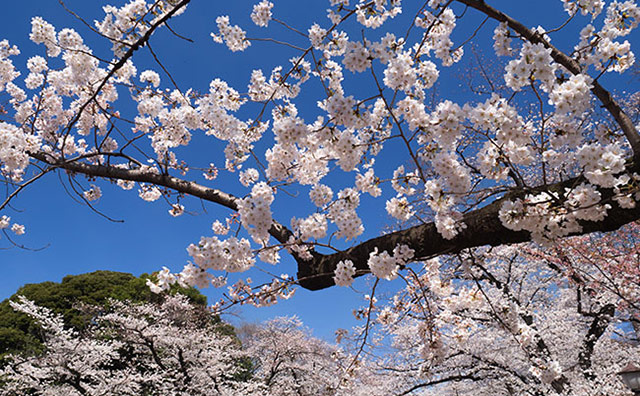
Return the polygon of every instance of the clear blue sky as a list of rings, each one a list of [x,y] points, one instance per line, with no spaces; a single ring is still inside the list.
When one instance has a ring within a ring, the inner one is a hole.
[[[127,192],[100,182],[104,195],[97,207],[106,214],[125,223],[111,222],[72,200],[61,186],[57,176],[52,175],[21,194],[7,214],[27,228],[27,235],[15,239],[32,248],[48,247],[36,252],[13,248],[1,239],[0,264],[2,275],[0,298],[10,296],[20,285],[50,280],[59,281],[65,275],[101,270],[123,271],[137,274],[156,271],[164,266],[178,272],[189,258],[185,248],[203,235],[211,235],[210,226],[215,219],[223,220],[230,212],[207,203],[206,214],[198,201],[188,201],[187,209],[198,214],[172,218],[167,213],[167,205],[158,202],[150,204],[140,200],[135,192]],[[226,80],[239,91],[244,91],[252,68],[262,68],[267,76],[272,67],[285,63],[295,53],[270,43],[256,43],[244,53],[231,55],[225,47],[212,42],[209,33],[215,30],[215,16],[229,13],[233,22],[249,29],[249,36],[264,37],[268,34],[252,25],[249,16],[253,1],[229,1],[193,0],[184,15],[171,22],[172,27],[195,41],[191,45],[162,31],[152,39],[152,46],[182,88],[208,89],[209,82],[216,77]],[[264,320],[270,316],[297,314],[318,335],[331,340],[334,329],[353,325],[352,310],[362,302],[360,295],[349,289],[335,287],[328,290],[310,293],[299,289],[295,298],[266,309],[243,308],[236,311],[240,316],[232,322]],[[109,45],[97,40],[54,0],[26,0],[6,3],[0,16],[0,36],[19,46],[22,53],[16,60],[22,71],[30,55],[44,55],[43,48],[28,41],[30,18],[39,14],[58,28],[75,27],[99,56],[110,57]],[[529,26],[554,27],[566,17],[559,0],[531,1],[503,1],[489,1],[497,7],[507,6],[509,12]],[[324,13],[329,1],[275,2],[274,14],[303,31],[307,30],[315,19],[326,25]],[[375,206],[365,199],[360,213],[368,227],[363,239],[378,235],[382,227],[391,223],[380,204]],[[296,201],[285,200],[274,207],[275,219],[287,223],[291,213],[310,213],[304,192]],[[203,137],[197,136],[193,141],[199,148],[192,154],[202,166],[212,162],[223,168],[224,160],[221,150],[212,150]],[[437,87],[443,97],[464,101],[466,93],[455,76],[444,72]],[[66,5],[88,20],[102,19],[102,2],[71,0]],[[240,195],[247,193],[235,183],[236,174],[219,178],[213,186]],[[134,59],[140,72],[152,61],[144,48]],[[274,269],[277,274],[284,272],[295,274],[296,270],[292,259],[284,257],[284,266]],[[477,26],[470,24],[455,32],[458,44]],[[397,163],[399,155],[390,147],[378,160],[392,159]],[[492,60],[491,41],[485,40],[479,50]],[[561,36],[553,36],[554,43],[561,46],[576,42],[577,35],[564,42]],[[372,280],[362,279],[356,283],[357,290],[366,291]],[[480,34],[490,38],[495,24],[489,21]],[[215,289],[204,289],[211,301],[217,299]],[[315,112],[315,100],[306,104],[310,112]],[[471,52],[467,51],[464,62],[470,61]],[[352,174],[347,176],[345,183],[353,182]],[[404,5],[411,9],[413,2],[405,1]]]

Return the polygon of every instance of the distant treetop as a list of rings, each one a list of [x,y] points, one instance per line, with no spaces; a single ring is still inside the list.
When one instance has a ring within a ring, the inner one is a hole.
[[[20,352],[32,353],[40,351],[42,347],[43,335],[38,327],[27,315],[14,311],[9,304],[9,300],[16,301],[18,295],[24,296],[38,305],[50,309],[55,313],[63,315],[65,324],[79,331],[83,330],[91,319],[74,307],[77,303],[107,307],[110,299],[121,300],[128,300],[134,302],[159,302],[164,296],[152,293],[146,283],[148,278],[154,279],[155,275],[142,274],[138,277],[128,273],[108,271],[97,271],[90,273],[65,276],[60,283],[50,281],[33,284],[27,284],[19,288],[15,294],[0,303],[0,358],[6,354]],[[184,288],[176,285],[171,291],[172,294],[179,293],[188,297],[191,303],[199,305],[206,305],[207,298],[194,288]]]

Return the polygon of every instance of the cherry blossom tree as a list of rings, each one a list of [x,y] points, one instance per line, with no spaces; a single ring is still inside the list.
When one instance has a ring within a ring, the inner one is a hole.
[[[109,312],[95,312],[94,326],[81,334],[64,326],[62,317],[24,298],[18,303],[12,303],[13,307],[33,317],[46,334],[45,353],[33,356],[10,356],[5,367],[0,372],[0,395],[145,395],[149,394],[178,395],[215,395],[263,394],[264,387],[254,382],[236,380],[244,366],[239,363],[248,356],[241,350],[237,339],[221,333],[212,320],[212,315],[189,303],[185,296],[168,296],[162,304],[114,301]]]
[[[640,294],[640,259],[638,249],[640,238],[640,229],[638,223],[631,223],[616,232],[602,235],[588,235],[566,239],[555,245],[551,252],[538,249],[529,251],[533,260],[543,259],[554,270],[562,273],[574,286],[579,294],[579,299],[583,295],[592,300],[596,296],[598,300],[606,299],[614,305],[608,309],[615,309],[618,315],[632,326],[636,334],[636,341],[640,339]]]
[[[294,395],[303,396],[339,394],[342,375],[340,355],[337,348],[312,336],[296,317],[283,317],[273,319],[261,325],[243,327],[239,331],[243,346],[247,354],[252,357],[254,370],[253,379],[262,383],[266,386],[270,394],[277,395]]]
[[[637,294],[640,290],[637,251],[638,226],[634,223],[613,234],[596,238],[589,236],[572,237],[544,249],[530,245],[467,250],[446,260],[434,259],[425,262],[422,270],[411,270],[403,279],[407,286],[390,298],[371,296],[360,314],[367,323],[350,333],[341,333],[347,354],[361,363],[355,377],[373,377],[377,383],[392,384],[386,394],[405,395],[409,394],[440,395],[470,394],[479,395],[622,395],[631,394],[616,375],[621,369],[640,355],[640,334],[637,330]]]
[[[391,375],[377,366],[373,359],[363,359],[338,345],[333,345],[313,337],[296,317],[280,317],[259,325],[240,328],[238,332],[247,353],[254,363],[253,379],[265,385],[272,395],[316,395],[373,396],[394,395],[410,390],[413,385],[419,383],[419,379],[411,371],[404,371],[404,367],[388,367],[396,375]],[[385,351],[375,347],[370,352],[375,356],[382,357]]]
[[[161,291],[176,281],[192,286],[225,285],[225,273],[245,271],[261,263],[279,264],[281,252],[291,255],[298,264],[298,277],[277,277],[257,292],[245,279],[229,287],[231,300],[271,305],[277,296],[289,296],[292,281],[310,290],[350,284],[354,276],[370,273],[383,280],[393,280],[406,270],[407,264],[480,246],[498,246],[532,240],[543,244],[571,235],[613,230],[640,218],[637,206],[640,139],[636,126],[637,108],[625,107],[606,84],[607,75],[626,72],[635,62],[628,37],[638,25],[640,11],[633,1],[573,0],[548,1],[549,7],[565,8],[567,21],[558,27],[529,27],[482,0],[432,0],[402,5],[400,0],[330,0],[327,19],[302,28],[277,18],[280,4],[263,0],[247,11],[255,27],[239,27],[226,16],[217,16],[212,39],[234,51],[248,51],[265,40],[296,50],[296,55],[270,71],[246,70],[247,87],[234,87],[213,75],[208,88],[179,89],[172,75],[152,50],[154,32],[170,28],[171,18],[188,18],[188,0],[133,0],[121,6],[104,6],[104,16],[88,25],[95,35],[113,45],[111,54],[97,54],[74,28],[57,28],[38,15],[32,19],[31,41],[43,45],[43,54],[26,56],[27,71],[15,65],[21,51],[6,40],[0,43],[0,88],[8,103],[6,120],[0,123],[0,161],[7,194],[0,211],[49,173],[65,173],[70,190],[92,209],[98,199],[109,199],[110,181],[148,201],[166,200],[170,216],[183,215],[192,197],[228,208],[231,216],[213,221],[213,228],[187,248],[192,260],[179,275],[163,271],[152,288]],[[454,73],[471,42],[487,40],[490,35],[497,58],[506,62],[500,86],[487,79],[487,87],[461,103],[439,96],[433,88],[441,75]],[[399,221],[398,229],[370,239],[361,239],[368,222],[360,205],[366,200]],[[210,151],[224,155],[225,166],[199,164],[189,158],[190,141],[195,134],[207,137]],[[276,198],[310,206],[306,216],[288,219],[271,209]],[[234,197],[214,182],[218,172],[234,173],[246,193]],[[0,224],[5,236],[24,234],[25,227],[3,213]],[[158,63],[137,63],[137,54],[146,46]],[[374,161],[385,149],[403,152],[393,160]],[[462,25],[472,27],[466,39],[456,39],[454,34]],[[125,95],[136,103],[135,115],[127,115]],[[268,38],[252,38],[245,29],[266,33]],[[575,20],[584,26],[578,33],[568,28]],[[553,44],[563,34],[573,45]],[[306,112],[309,103],[317,103],[318,112]]]

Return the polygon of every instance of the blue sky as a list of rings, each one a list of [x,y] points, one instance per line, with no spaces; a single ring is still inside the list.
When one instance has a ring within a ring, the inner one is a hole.
[[[156,271],[164,265],[178,272],[189,258],[185,248],[203,235],[211,235],[210,224],[231,214],[228,210],[190,200],[186,209],[196,213],[173,218],[168,215],[166,203],[145,203],[134,194],[99,182],[104,194],[97,206],[106,215],[125,222],[112,222],[77,203],[66,193],[56,175],[51,175],[21,194],[6,214],[27,227],[27,235],[15,239],[31,248],[47,247],[38,251],[16,249],[0,239],[0,266],[3,275],[0,284],[0,299],[10,296],[20,285],[50,280],[59,281],[65,275],[101,270],[123,271],[137,274]],[[215,16],[229,13],[232,22],[247,28],[251,37],[265,37],[277,31],[276,37],[292,37],[281,29],[265,31],[252,26],[249,15],[253,1],[228,2],[193,0],[184,15],[171,22],[173,29],[194,40],[193,45],[162,31],[152,39],[152,46],[183,89],[190,87],[204,91],[213,78],[221,78],[240,91],[245,90],[251,69],[261,67],[267,76],[272,67],[283,64],[296,53],[269,43],[255,43],[244,53],[231,55],[225,47],[212,42],[209,33],[215,30]],[[320,336],[330,340],[335,329],[355,325],[351,311],[362,303],[362,295],[349,289],[335,287],[328,290],[312,292],[299,289],[295,297],[269,308],[242,308],[235,311],[239,316],[229,318],[232,322],[257,321],[278,315],[297,315]],[[39,14],[58,28],[71,27],[78,29],[97,55],[110,57],[110,45],[98,40],[53,0],[25,0],[4,5],[0,18],[0,36],[19,46],[22,52],[15,62],[23,69],[29,56],[44,53],[43,48],[28,41],[30,18]],[[502,7],[529,26],[556,27],[566,16],[559,0],[538,1],[492,1],[493,6]],[[305,32],[315,19],[327,26],[324,14],[328,0],[303,2],[275,2],[274,15]],[[364,199],[360,212],[368,229],[361,240],[378,235],[383,226],[393,224],[379,204],[374,206],[372,200]],[[223,168],[224,160],[220,147],[212,147],[207,139],[198,134],[192,143],[197,149],[191,152],[196,163],[206,166],[210,161]],[[277,220],[288,223],[291,214],[306,215],[311,211],[304,191],[294,200],[276,200],[274,215]],[[459,76],[443,70],[437,87],[441,96],[462,102],[468,98]],[[102,2],[71,0],[66,5],[88,20],[102,19]],[[213,186],[238,195],[246,194],[247,190],[238,184],[234,175],[221,175]],[[471,15],[453,37],[459,42],[465,39],[478,24],[466,24],[478,17]],[[377,162],[402,161],[402,154],[392,146],[384,150]],[[134,58],[139,71],[152,64],[147,50],[143,49]],[[274,269],[263,265],[265,269],[296,274],[293,259],[285,256],[282,266]],[[308,113],[304,117],[310,122],[318,112],[313,99],[299,106]],[[478,49],[491,63],[493,58],[490,40],[484,39]],[[577,34],[566,40],[560,35],[553,36],[554,43],[565,49],[577,40]],[[372,283],[371,279],[361,279],[354,286],[365,293]],[[479,34],[490,37],[496,24],[489,22]],[[368,88],[362,81],[349,87],[355,93]],[[215,289],[204,289],[211,301],[217,299]],[[354,175],[338,174],[337,178],[345,177],[344,183],[352,183]],[[627,80],[611,79],[619,87]],[[471,52],[467,51],[463,62],[470,62]],[[303,38],[294,37],[299,44],[306,45]],[[568,28],[575,34],[577,22]],[[398,286],[386,287],[387,292]],[[409,8],[412,2],[404,1]]]

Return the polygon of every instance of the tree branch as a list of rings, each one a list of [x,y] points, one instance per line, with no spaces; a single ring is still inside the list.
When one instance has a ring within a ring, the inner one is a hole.
[[[581,70],[580,64],[548,42],[539,34],[529,29],[518,21],[498,10],[488,5],[482,0],[456,0],[475,9],[500,22],[506,22],[508,26],[523,37],[530,42],[535,44],[539,43],[551,50],[551,55],[555,62],[563,66],[574,75],[581,74]],[[630,145],[636,159],[640,159],[640,136],[631,119],[622,109],[609,92],[600,85],[597,81],[593,81],[591,91],[600,101],[613,117],[622,130]]]
[[[596,313],[588,331],[584,338],[584,339],[578,358],[578,362],[586,379],[592,379],[596,377],[590,370],[592,363],[591,357],[594,351],[595,345],[612,321],[615,311],[615,306],[612,304],[606,304]]]
[[[427,382],[421,383],[415,385],[403,392],[398,394],[397,396],[404,396],[409,394],[417,390],[422,388],[436,385],[448,382],[456,382],[465,380],[469,380],[476,381],[481,379],[475,376],[473,372],[468,374],[460,375],[454,375],[449,377],[445,377],[435,380]]]
[[[113,66],[95,90],[91,96],[78,110],[74,118],[69,123],[66,128],[69,131],[79,120],[84,110],[91,102],[95,100],[98,95],[107,83],[110,78],[120,69],[121,69],[139,48],[144,46],[148,41],[155,30],[170,19],[175,13],[188,4],[191,0],[183,0],[152,25],[148,29],[143,36],[138,39],[135,43],[131,44],[127,51]]]
[[[44,153],[30,153],[31,157],[46,163],[52,166],[76,173],[116,180],[126,180],[152,184],[164,187],[211,202],[218,204],[233,210],[237,212],[239,198],[219,190],[203,186],[197,183],[180,179],[172,176],[140,169],[125,169],[112,166],[96,165],[74,160],[60,160]],[[283,244],[294,234],[284,226],[274,221],[269,231],[270,235]]]
[[[496,246],[531,241],[531,234],[526,231],[513,231],[503,226],[498,216],[500,208],[505,200],[523,196],[529,193],[548,191],[564,191],[586,181],[582,176],[543,187],[515,192],[493,202],[484,207],[466,213],[461,221],[467,226],[451,240],[444,239],[438,232],[434,222],[424,224],[376,237],[341,252],[328,255],[322,255],[315,252],[313,260],[298,262],[298,279],[301,286],[310,290],[320,290],[334,285],[333,275],[338,262],[344,260],[351,260],[356,268],[356,277],[370,272],[367,262],[370,252],[376,248],[380,251],[392,252],[398,244],[405,244],[415,251],[414,256],[415,260],[423,260],[446,254],[456,254],[464,249],[487,245]],[[612,203],[604,220],[597,222],[581,221],[582,231],[571,235],[585,234],[600,231],[613,231],[628,223],[640,219],[640,206],[633,209],[622,209],[614,202],[610,202],[614,194],[613,189],[599,189],[603,202]],[[638,166],[632,164],[628,166],[627,172],[638,172]]]

